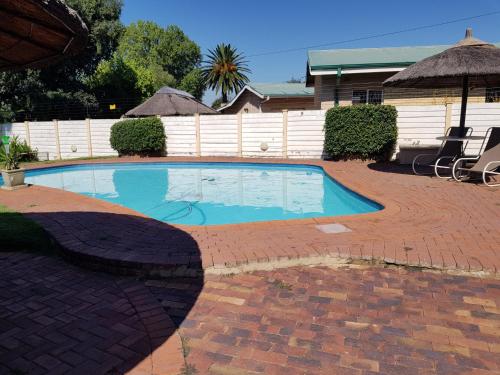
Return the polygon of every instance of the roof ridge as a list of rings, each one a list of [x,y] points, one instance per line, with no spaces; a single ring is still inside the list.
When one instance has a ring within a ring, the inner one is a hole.
[[[370,47],[352,48],[324,49],[318,50],[312,49],[314,50],[308,50],[308,52],[320,52],[339,51],[343,51],[364,50],[368,50],[391,49],[414,48],[431,48],[450,47],[454,45],[452,44],[438,44],[434,45],[428,45],[406,46],[396,46],[374,47]]]

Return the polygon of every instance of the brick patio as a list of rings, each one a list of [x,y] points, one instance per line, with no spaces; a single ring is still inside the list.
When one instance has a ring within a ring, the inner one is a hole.
[[[227,276],[206,275],[202,291],[192,277],[142,281],[83,270],[54,257],[17,253],[0,253],[0,374],[52,374],[223,375],[293,375],[346,374],[363,375],[386,374],[500,374],[500,280],[468,277],[382,266],[300,267]]]
[[[302,267],[230,276],[207,276],[203,291],[179,330],[190,348],[186,361],[202,374],[225,375],[255,374],[278,375],[351,374],[355,375],[392,374],[500,374],[500,281],[449,275],[433,272],[412,271],[395,268],[352,266],[335,269],[320,267]],[[150,290],[168,305],[170,299],[168,290],[157,284]]]
[[[177,327],[147,287],[138,281],[85,271],[70,265],[57,258],[23,253],[0,253],[0,365],[0,374],[18,375],[23,374],[121,374],[126,373],[138,375],[155,374],[178,374],[184,365],[180,338],[176,331]],[[193,278],[192,285],[196,285]]]
[[[381,261],[395,264],[491,273],[496,275],[500,268],[500,190],[470,183],[459,183],[408,174],[409,169],[388,164],[370,164],[352,161],[346,162],[252,159],[252,162],[308,163],[321,166],[333,177],[350,188],[385,205],[384,211],[369,214],[339,217],[202,227],[171,225],[154,221],[126,208],[68,192],[36,186],[13,192],[0,192],[0,203],[27,214],[40,223],[55,237],[73,259],[93,266],[104,264],[106,268],[128,273],[137,272],[168,275],[174,272],[194,273],[250,264],[254,268],[264,267],[270,261],[276,266],[287,265],[290,259],[303,259],[320,264],[327,259],[360,259]],[[327,234],[319,231],[316,225],[324,223],[341,223],[353,231],[347,233]],[[202,158],[198,161],[249,161],[247,159]],[[188,158],[160,158],[146,161],[194,161]],[[145,161],[140,159],[107,159],[99,162]]]

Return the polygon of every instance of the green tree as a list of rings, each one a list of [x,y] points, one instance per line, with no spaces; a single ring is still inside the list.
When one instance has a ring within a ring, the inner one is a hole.
[[[44,84],[40,79],[40,71],[28,69],[17,73],[3,72],[0,73],[0,108],[2,108],[2,113],[0,113],[0,119],[3,122],[11,121],[17,116],[21,118],[29,118],[36,107],[37,103],[44,99],[44,93],[46,89]]]
[[[139,91],[142,99],[146,99],[150,97],[159,89],[164,86],[176,87],[176,80],[171,74],[165,71],[159,66],[155,64],[148,66],[143,66],[139,64],[135,64],[130,62],[127,62],[135,72],[137,78],[136,87]]]
[[[95,94],[99,101],[105,101],[111,98],[115,99],[113,104],[117,104],[119,108],[118,112],[110,113],[110,115],[118,115],[131,108],[151,96],[161,87],[166,85],[173,86],[176,82],[172,75],[166,72],[160,67],[156,65],[145,66],[126,61],[119,55],[115,54],[111,59],[103,61],[99,64],[95,72],[90,78],[87,83],[90,90]]]
[[[96,70],[89,80],[88,85],[92,92],[99,98],[121,98],[125,95],[128,97],[136,98],[141,96],[139,91],[137,88],[137,76],[135,71],[119,56],[115,55],[111,59],[103,61],[99,64]]]
[[[165,29],[153,22],[149,21],[139,21],[129,25],[121,37],[118,49],[119,54],[127,61],[131,61],[137,64],[144,65],[156,65],[161,66],[163,70],[169,73],[179,82],[188,73],[198,66],[201,60],[201,54],[199,46],[187,37],[179,27],[175,26],[169,26]]]
[[[182,90],[188,92],[192,95],[199,100],[201,100],[203,96],[205,90],[205,86],[203,77],[201,69],[195,68],[185,75],[182,79],[178,87]]]
[[[67,65],[72,68],[76,68],[81,71],[84,75],[89,75],[93,73],[100,61],[110,59],[117,47],[124,28],[120,20],[121,11],[123,4],[123,0],[65,0],[68,5],[77,11],[89,28],[89,40],[84,52],[73,59],[67,60]]]
[[[223,103],[227,103],[228,95],[241,89],[249,80],[245,73],[250,73],[243,55],[237,52],[237,50],[229,44],[222,43],[216,46],[215,50],[209,50],[207,61],[205,61],[202,69],[203,77],[207,86],[219,93],[221,91]]]

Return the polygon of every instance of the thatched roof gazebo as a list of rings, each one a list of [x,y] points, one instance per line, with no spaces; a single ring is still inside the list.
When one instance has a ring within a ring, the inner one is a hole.
[[[467,29],[465,38],[452,47],[436,55],[423,59],[391,77],[384,82],[384,86],[389,87],[414,88],[451,88],[462,87],[462,103],[460,123],[462,137],[464,134],[465,120],[469,87],[489,87],[500,86],[500,49],[488,43],[472,37],[472,29]]]
[[[0,5],[0,70],[18,70],[26,68],[38,68],[53,64],[67,57],[75,55],[83,49],[87,43],[88,33],[87,27],[78,14],[61,0],[1,0]]]
[[[165,86],[159,90],[150,98],[143,103],[127,112],[124,116],[131,117],[162,116],[167,116],[192,115],[196,113],[201,114],[218,114],[217,111],[205,105],[196,99],[190,94],[184,91]]]

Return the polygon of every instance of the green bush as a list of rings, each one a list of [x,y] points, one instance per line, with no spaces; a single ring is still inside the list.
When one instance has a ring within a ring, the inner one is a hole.
[[[160,119],[155,117],[149,117],[151,118],[131,119],[120,121],[114,124],[111,129],[111,133],[110,142],[113,149],[117,151],[120,155],[138,155],[145,156],[160,155],[164,154],[166,137],[163,125]]]
[[[351,159],[356,158],[367,159],[386,160],[390,155],[394,147],[397,137],[397,111],[394,106],[382,105],[354,105],[356,106],[339,107],[335,107],[329,110],[326,115],[325,128],[325,137],[324,150],[327,155],[335,159]]]

